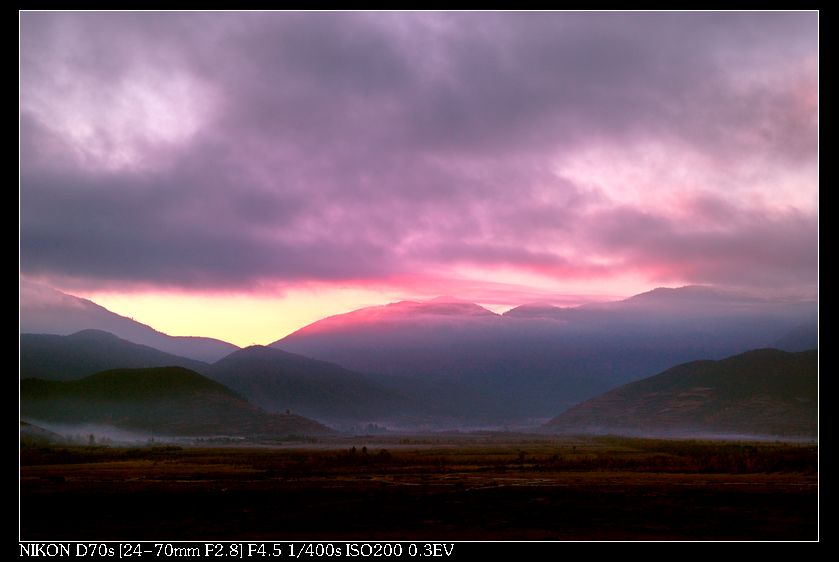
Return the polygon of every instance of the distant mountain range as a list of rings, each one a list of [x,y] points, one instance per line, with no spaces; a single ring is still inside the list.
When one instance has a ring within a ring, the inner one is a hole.
[[[520,426],[542,422],[589,398],[681,363],[701,359],[719,359],[751,349],[776,346],[793,352],[818,345],[817,303],[767,300],[699,287],[657,289],[622,301],[567,308],[539,305],[520,306],[500,316],[476,304],[449,298],[395,303],[322,319],[266,347],[255,346],[241,350],[223,342],[202,338],[174,338],[110,312],[94,303],[35,286],[37,305],[22,303],[20,324],[50,326],[53,334],[21,334],[20,377],[71,381],[106,369],[184,367],[226,385],[256,405],[274,413],[289,411],[340,426],[371,422],[392,426],[437,429],[448,427]],[[54,333],[89,320],[94,328],[62,336]],[[129,335],[102,332],[102,323],[115,325]],[[166,349],[133,338],[137,335],[168,344]],[[185,346],[193,355],[178,354],[169,350]]]
[[[129,318],[114,313],[88,300],[69,295],[35,283],[21,281],[20,292],[20,333],[66,335],[89,329],[94,329],[111,333],[132,342],[149,346],[164,352],[205,362],[213,362],[236,350],[237,346],[217,339],[202,337],[170,336]]]
[[[527,305],[498,315],[475,304],[440,299],[424,302],[407,301],[358,310],[320,320],[274,343],[270,346],[330,362],[358,371],[396,378],[460,384],[464,388],[477,389],[519,417],[545,417],[604,391],[686,361],[705,358],[716,359],[755,348],[767,347],[787,337],[793,348],[805,341],[789,335],[805,326],[808,333],[816,333],[817,303],[767,300],[703,287],[685,287],[677,289],[657,289],[622,301],[569,308]],[[467,399],[461,407],[470,407]]]
[[[291,435],[328,433],[329,429],[315,421],[296,415],[269,414],[254,406],[230,389],[195,372],[179,367],[110,370],[72,381],[50,381],[29,378],[21,381],[21,415],[32,420],[70,425],[99,424],[156,435],[181,436],[240,436],[280,438]]]
[[[550,421],[547,427],[553,430],[582,433],[635,433],[647,435],[710,434],[787,435],[815,436],[817,431],[818,373],[817,351],[790,353],[774,349],[762,349],[747,352],[719,361],[696,361],[679,365],[654,376],[622,386],[577,405]]]

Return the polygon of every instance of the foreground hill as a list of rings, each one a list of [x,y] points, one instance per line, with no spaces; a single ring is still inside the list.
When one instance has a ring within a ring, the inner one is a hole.
[[[696,361],[676,366],[658,375],[625,385],[582,403],[561,414],[549,422],[548,428],[570,432],[672,434],[681,433],[716,433],[770,435],[798,435],[815,436],[817,431],[818,351],[791,353],[773,349],[759,349],[718,361]]]
[[[163,352],[148,346],[133,343],[106,332],[98,330],[84,330],[67,336],[44,334],[22,334],[20,338],[20,370],[21,378],[38,378],[48,380],[71,380],[109,369],[178,366],[201,372],[209,366],[205,363]]]
[[[252,346],[233,353],[212,365],[207,372],[208,376],[240,393],[265,410],[282,412],[288,410],[320,419],[331,420],[370,420],[409,413],[416,409],[416,405],[400,394],[381,387],[365,376],[333,364],[263,346]]]
[[[275,415],[265,413],[228,388],[197,373],[180,367],[124,369],[101,372],[76,381],[49,381],[38,379],[21,380],[21,415],[29,419],[69,425],[97,424],[159,435],[182,436],[209,435],[278,437],[291,435],[324,433],[330,430],[317,422],[297,415]]]
[[[112,312],[89,300],[69,295],[45,286],[21,280],[20,295],[20,329],[21,333],[66,335],[89,329],[94,329],[109,332],[123,339],[136,343],[153,347],[164,352],[205,362],[213,362],[227,355],[238,348],[232,344],[214,338],[200,337],[172,336],[158,331],[149,326]]]

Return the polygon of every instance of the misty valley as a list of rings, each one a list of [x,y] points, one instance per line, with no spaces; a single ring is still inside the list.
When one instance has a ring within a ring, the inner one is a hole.
[[[22,535],[26,539],[195,538],[712,539],[808,539],[816,535],[818,376],[816,303],[761,299],[700,287],[654,290],[625,300],[570,308],[523,306],[500,315],[474,304],[450,298],[395,303],[325,318],[267,346],[236,347],[219,340],[171,337],[85,300],[55,292],[35,306],[22,308],[20,355]],[[94,504],[81,518],[69,514]]]

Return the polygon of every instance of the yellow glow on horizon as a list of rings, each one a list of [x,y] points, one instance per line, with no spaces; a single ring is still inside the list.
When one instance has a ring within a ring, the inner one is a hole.
[[[80,297],[87,298],[116,313],[133,319],[170,335],[214,337],[243,347],[255,344],[264,345],[271,343],[319,319],[364,307],[403,299],[396,293],[350,288],[313,290],[295,289],[279,295],[217,294],[197,294],[166,292],[121,293],[107,292],[73,293]]]
[[[392,289],[375,290],[366,288],[321,286],[317,288],[295,288],[275,294],[215,294],[155,291],[121,293],[109,291],[65,291],[77,296],[89,299],[113,312],[150,326],[169,335],[213,337],[243,347],[256,344],[267,345],[309,324],[326,317],[370,306],[382,305],[397,301],[415,299],[422,300],[447,293],[440,287],[430,287],[430,293]],[[528,302],[515,297],[515,286],[498,285],[502,288],[498,294],[487,292],[482,298],[477,295],[462,297],[498,313]],[[553,301],[549,292],[533,291],[531,301],[549,302]],[[602,297],[588,293],[592,300],[613,300],[604,293]],[[448,293],[456,297],[461,295]]]

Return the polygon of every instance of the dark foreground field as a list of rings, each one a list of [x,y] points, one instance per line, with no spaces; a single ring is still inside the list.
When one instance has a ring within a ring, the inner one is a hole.
[[[737,443],[628,439],[608,437],[583,439],[493,435],[446,436],[351,439],[272,448],[244,447],[217,448],[177,447],[113,448],[95,447],[21,448],[21,535],[22,539],[465,539],[817,539],[817,451],[814,445],[769,443]]]

